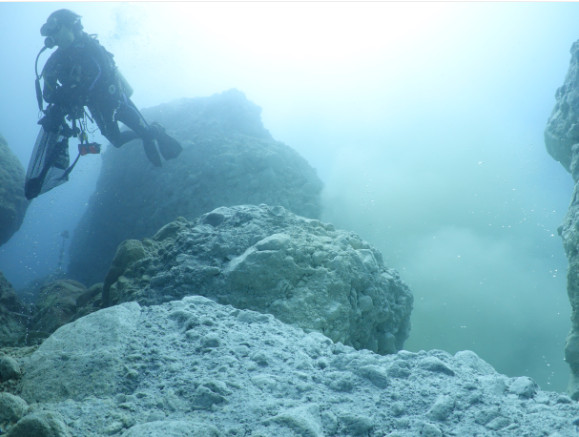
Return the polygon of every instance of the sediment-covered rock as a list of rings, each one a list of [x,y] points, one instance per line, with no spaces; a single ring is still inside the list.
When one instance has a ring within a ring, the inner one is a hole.
[[[157,304],[192,294],[199,294],[236,307],[272,314],[284,322],[323,333],[334,340],[358,348],[365,348],[381,353],[391,353],[401,349],[409,333],[412,295],[395,270],[385,267],[380,252],[354,233],[335,229],[332,225],[295,215],[282,207],[244,205],[218,208],[192,222],[182,219],[166,225],[151,239],[126,241],[120,245],[104,285],[104,301],[110,305],[133,300],[145,305]]]
[[[25,175],[23,167],[10,150],[4,138],[0,134],[0,245],[5,244],[20,227],[22,223],[29,203],[24,194],[24,185]]]
[[[264,203],[283,206],[300,215],[315,218],[320,217],[322,184],[313,168],[293,149],[273,139],[261,122],[259,107],[247,100],[241,92],[232,90],[208,98],[184,99],[142,111],[148,120],[161,122],[170,134],[182,143],[184,150],[177,159],[165,161],[162,168],[154,168],[147,160],[140,141],[134,141],[125,145],[120,149],[109,147],[103,155],[103,164],[96,191],[89,202],[88,208],[73,236],[71,243],[71,260],[68,270],[71,276],[87,285],[102,282],[118,245],[127,238],[141,239],[151,235],[162,226],[180,216],[193,219],[220,206]]]
[[[18,396],[31,406],[26,415],[8,428],[9,436],[24,436],[13,431],[36,425],[52,431],[51,437],[72,436],[254,436],[391,436],[404,437],[427,436],[574,436],[579,405],[565,395],[541,391],[529,377],[510,378],[500,374],[471,351],[460,351],[453,356],[443,351],[400,352],[389,355],[379,355],[366,350],[358,351],[333,341],[318,333],[308,333],[280,322],[272,316],[222,305],[200,296],[192,296],[160,305],[142,306],[133,301],[98,311],[60,328],[24,361],[24,375]]]
[[[21,345],[24,340],[26,330],[27,316],[24,312],[24,307],[18,299],[10,284],[0,272],[0,347]]]

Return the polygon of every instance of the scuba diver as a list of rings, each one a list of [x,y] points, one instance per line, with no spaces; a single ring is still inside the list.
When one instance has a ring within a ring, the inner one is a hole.
[[[38,122],[42,126],[28,170],[25,190],[27,198],[31,199],[65,181],[76,161],[69,168],[68,138],[75,135],[80,139],[79,156],[88,153],[100,153],[100,146],[95,143],[89,143],[82,120],[86,123],[85,107],[103,135],[117,148],[134,139],[141,138],[148,161],[158,167],[162,166],[161,155],[166,159],[176,158],[183,150],[178,141],[168,135],[160,124],[147,122],[131,100],[132,89],[118,70],[112,55],[98,41],[95,36],[84,33],[80,16],[67,9],[61,9],[52,13],[39,31],[45,38],[44,46],[37,57],[36,62],[44,50],[58,47],[45,64],[41,74],[37,73],[36,86],[39,107],[45,116]],[[120,131],[118,121],[126,125],[130,130]],[[44,89],[40,89],[40,78],[44,78]],[[50,105],[43,110],[43,99]],[[66,123],[65,118],[72,122],[72,128]],[[54,180],[46,182],[47,177]],[[82,127],[77,126],[77,120]]]

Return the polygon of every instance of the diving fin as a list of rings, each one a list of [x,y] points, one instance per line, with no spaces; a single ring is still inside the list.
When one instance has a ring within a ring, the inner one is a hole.
[[[143,140],[143,144],[146,155],[149,160],[153,165],[157,167],[161,167],[162,165],[160,156],[156,146],[156,141],[152,139]]]
[[[179,142],[175,139],[166,133],[165,128],[160,124],[156,122],[152,122],[151,126],[154,132],[154,135],[159,145],[159,150],[164,159],[173,159],[179,156],[183,149]]]
[[[25,196],[30,200],[52,189],[68,180],[68,176],[67,169],[69,157],[68,152],[68,137],[62,134],[62,128],[55,131],[47,131],[41,126],[33,151],[26,174],[25,185]]]

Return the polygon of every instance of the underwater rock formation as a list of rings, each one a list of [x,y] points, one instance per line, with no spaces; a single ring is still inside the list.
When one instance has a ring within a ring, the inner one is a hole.
[[[26,317],[23,313],[23,307],[16,295],[10,284],[0,271],[0,347],[11,346],[16,346],[21,344],[24,338],[26,330]]]
[[[120,245],[104,285],[103,300],[107,304],[136,301],[144,305],[158,304],[193,294],[199,294],[236,307],[272,314],[282,321],[310,331],[318,331],[337,341],[358,348],[365,348],[380,353],[391,353],[401,349],[409,334],[412,295],[395,270],[385,267],[380,252],[353,233],[335,229],[332,225],[298,216],[281,207],[247,206],[221,207],[191,222],[181,219],[164,226],[153,238],[142,241],[129,240]]]
[[[20,227],[23,221],[29,203],[24,194],[24,189],[25,173],[23,167],[10,150],[4,138],[0,134],[0,246],[8,241],[12,236]]]
[[[71,276],[87,285],[102,282],[118,245],[126,239],[148,237],[164,225],[182,216],[191,220],[220,206],[263,203],[283,206],[297,214],[314,218],[320,217],[322,184],[313,168],[293,149],[275,140],[262,125],[259,107],[248,101],[240,91],[232,90],[208,98],[184,99],[142,111],[148,120],[161,122],[170,134],[182,142],[184,150],[177,159],[163,162],[163,168],[155,168],[147,160],[140,141],[134,141],[118,149],[109,146],[103,156],[103,164],[96,190],[89,203],[88,208],[73,236],[71,243],[71,260],[68,271]]]
[[[559,437],[576,435],[574,420],[579,414],[579,405],[565,395],[543,391],[528,377],[510,378],[500,374],[471,351],[460,351],[453,356],[443,351],[400,352],[384,356],[365,350],[357,351],[317,333],[308,333],[280,322],[272,316],[222,305],[201,296],[192,296],[160,305],[142,306],[133,301],[98,311],[60,328],[30,355],[19,360],[24,373],[17,390],[10,394],[0,394],[0,405],[10,405],[10,411],[0,409],[0,417],[10,415],[3,423],[8,437],[120,436],[125,437],[151,437],[160,435],[218,437],[257,436],[376,436],[405,437],[428,436],[534,436]]]
[[[575,400],[579,399],[579,183],[579,119],[579,40],[572,45],[570,65],[563,86],[556,91],[556,104],[548,121],[545,133],[545,142],[549,153],[565,167],[571,174],[575,182],[574,193],[566,216],[558,231],[563,240],[563,244],[569,263],[567,275],[567,290],[571,306],[571,318],[572,326],[566,342],[565,351],[565,359],[571,368],[571,377],[568,391]]]
[[[87,293],[86,287],[76,281],[64,279],[58,279],[43,284],[31,310],[31,319],[29,324],[29,328],[38,337],[46,337],[53,332],[59,327],[75,319],[78,309],[78,302],[81,297]]]
[[[571,56],[569,68],[563,85],[557,89],[555,96],[556,104],[547,123],[544,135],[547,149],[553,158],[561,163],[565,169],[571,173],[575,182],[579,180],[579,89],[579,40],[572,45],[570,52]]]
[[[563,223],[559,228],[559,233],[562,238],[565,251],[568,259],[567,284],[567,290],[571,306],[571,329],[566,341],[565,350],[565,360],[569,364],[571,371],[571,378],[568,390],[573,398],[579,400],[579,197],[578,186],[576,183],[572,201]]]

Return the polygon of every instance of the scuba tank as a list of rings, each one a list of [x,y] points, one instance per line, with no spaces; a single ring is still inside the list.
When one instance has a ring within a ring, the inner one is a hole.
[[[114,83],[109,84],[108,90],[109,94],[114,95],[121,94],[125,94],[127,98],[131,97],[133,93],[133,89],[124,76],[115,65],[113,74],[114,76]]]
[[[119,81],[119,84],[121,88],[125,93],[128,98],[130,98],[131,97],[133,93],[133,89],[124,76],[117,67],[116,69],[116,74]]]

